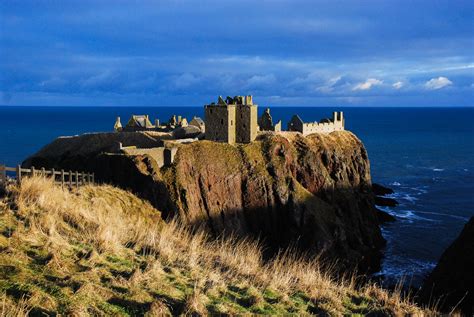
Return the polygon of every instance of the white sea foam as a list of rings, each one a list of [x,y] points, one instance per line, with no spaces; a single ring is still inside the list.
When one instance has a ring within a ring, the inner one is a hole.
[[[412,189],[412,190],[417,192],[416,195],[419,195],[428,193],[428,189],[427,191],[428,186],[423,186],[419,187],[413,187],[409,188]]]
[[[386,196],[389,198],[392,198],[398,201],[400,202],[398,203],[403,203],[403,201],[407,201],[408,202],[413,203],[419,199],[408,193],[398,192],[396,192],[394,193]]]
[[[392,215],[407,222],[412,223],[416,221],[438,222],[436,220],[425,217],[420,216],[416,214],[418,212],[416,211],[411,210],[407,209],[403,209],[405,210],[399,210],[389,213]]]
[[[441,168],[440,168],[433,168],[432,170],[436,172],[441,172],[445,170]]]
[[[412,203],[413,203],[419,199],[409,194],[405,194],[400,198],[406,200]]]
[[[430,214],[432,215],[443,216],[458,219],[462,220],[466,222],[469,220],[469,217],[467,217],[455,215],[444,213],[431,212],[425,211],[416,211],[419,213],[426,214]]]
[[[420,284],[422,281],[420,277],[430,272],[436,265],[436,263],[422,260],[397,256],[389,256],[383,260],[382,267],[381,271],[377,272],[374,276],[383,276],[389,279],[394,279],[398,281],[402,279],[406,281],[404,282],[410,284],[414,283],[416,287],[416,284]]]
[[[388,185],[394,186],[398,186],[402,185],[398,182],[395,181],[391,183]]]

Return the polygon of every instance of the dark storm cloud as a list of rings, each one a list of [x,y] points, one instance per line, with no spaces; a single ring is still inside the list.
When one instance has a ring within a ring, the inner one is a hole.
[[[89,1],[1,1],[0,6],[0,88],[3,104],[58,104],[65,103],[78,105],[87,104],[155,105],[204,103],[219,94],[256,94],[261,101],[273,104],[318,105],[394,105],[394,99],[398,105],[470,105],[473,94],[473,3],[468,1],[366,1],[360,2],[314,1]]]

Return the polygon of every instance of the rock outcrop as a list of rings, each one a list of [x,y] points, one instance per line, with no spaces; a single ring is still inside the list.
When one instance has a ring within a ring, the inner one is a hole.
[[[375,195],[379,196],[383,196],[387,195],[394,194],[394,190],[392,189],[376,183],[373,183],[372,186],[372,190]]]
[[[78,157],[71,148],[66,152],[49,155],[45,149],[28,159],[24,165],[30,165],[69,169],[85,169],[95,172],[97,180],[113,183],[128,189],[147,199],[167,217],[177,217],[192,225],[208,227],[216,235],[230,233],[245,236],[249,235],[262,238],[271,251],[275,252],[281,247],[294,246],[312,254],[322,253],[326,257],[338,259],[339,263],[376,271],[380,261],[380,251],[385,242],[381,234],[371,186],[370,167],[366,150],[360,140],[350,132],[342,131],[325,135],[316,134],[305,137],[294,133],[282,134],[262,134],[257,141],[247,144],[233,145],[204,141],[180,145],[173,166],[159,168],[151,157],[103,153]]]
[[[429,275],[424,284],[421,291],[421,300],[427,304],[438,302],[439,309],[448,313],[456,308],[461,310],[465,316],[471,316],[474,312],[474,216],[466,225],[457,239],[445,250],[433,272]]]

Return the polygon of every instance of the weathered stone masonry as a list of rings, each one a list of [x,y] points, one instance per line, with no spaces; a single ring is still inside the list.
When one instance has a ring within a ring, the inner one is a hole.
[[[257,105],[253,105],[252,96],[237,96],[233,98],[228,97],[225,102],[220,96],[217,104],[213,103],[205,106],[206,139],[219,142],[234,143],[247,143],[252,142],[256,138],[258,130],[257,115]]]
[[[313,133],[330,133],[334,131],[344,131],[344,121],[343,112],[333,112],[333,119],[322,119],[319,123],[315,122],[305,123],[298,115],[294,115],[291,120],[288,124],[288,131],[296,131],[301,132],[304,136]]]

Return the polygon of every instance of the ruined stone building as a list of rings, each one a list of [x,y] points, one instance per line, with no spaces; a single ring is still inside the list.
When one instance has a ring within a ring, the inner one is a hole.
[[[127,132],[140,131],[157,131],[164,132],[173,131],[174,129],[188,126],[188,122],[186,118],[181,116],[173,115],[169,120],[169,121],[161,125],[159,119],[156,119],[153,125],[150,120],[148,115],[132,115],[125,126],[124,128],[121,122],[120,117],[117,117],[114,126],[114,131],[118,132],[123,131]]]
[[[298,115],[294,115],[288,124],[288,131],[296,131],[301,132],[304,136],[313,133],[329,133],[335,131],[340,131],[344,130],[344,121],[343,112],[334,112],[332,120],[328,118],[320,120],[320,122],[315,122],[305,123]]]
[[[197,117],[195,116],[189,123],[190,126],[194,126],[199,128],[202,132],[205,132],[205,124],[203,120],[199,117]]]
[[[179,115],[173,115],[169,120],[167,125],[169,128],[184,127],[188,126],[188,122],[186,118]]]
[[[282,125],[281,120],[279,121],[275,124],[273,124],[273,120],[269,108],[266,108],[264,112],[258,121],[260,131],[272,131],[279,132],[281,131],[281,127]]]
[[[252,96],[243,96],[227,97],[225,101],[219,96],[217,104],[213,103],[205,106],[205,113],[206,139],[219,142],[234,143],[247,143],[252,142],[256,138],[258,130],[257,113],[257,105],[253,103]]]
[[[132,115],[125,127],[122,127],[121,120],[120,122],[120,117],[117,117],[114,125],[114,129],[116,132],[123,131],[142,131],[152,129],[156,128],[155,127],[151,122],[148,115]]]
[[[123,130],[123,128],[121,122],[120,117],[116,117],[116,121],[114,125],[114,131],[119,132]]]
[[[137,148],[137,146],[123,146],[122,142],[117,142],[116,146],[114,149],[114,153],[121,153],[129,155],[148,155],[152,157],[160,168],[164,166],[168,166],[173,164],[177,150],[176,144],[167,144],[165,141],[163,146],[156,147],[150,148]]]

